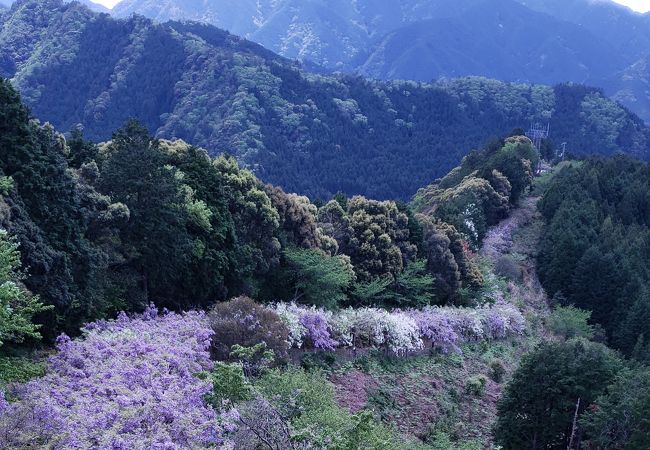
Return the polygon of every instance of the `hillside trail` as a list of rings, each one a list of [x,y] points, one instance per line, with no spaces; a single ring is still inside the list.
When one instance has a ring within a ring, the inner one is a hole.
[[[536,260],[543,227],[543,220],[537,208],[537,204],[541,197],[531,195],[522,199],[519,206],[511,212],[510,216],[488,231],[479,254],[489,260],[494,266],[496,271],[505,259],[517,265],[519,272],[519,279],[509,280],[508,285],[508,293],[526,315],[545,316],[550,313],[549,300],[538,278]]]
[[[368,370],[354,365],[331,375],[339,405],[353,412],[368,408],[379,411],[384,421],[395,426],[401,433],[422,439],[431,438],[431,430],[440,430],[465,440],[475,440],[487,449],[492,447],[492,430],[497,417],[497,405],[507,381],[519,364],[523,355],[548,336],[541,319],[549,313],[548,300],[537,276],[535,261],[543,223],[536,206],[540,196],[526,196],[504,221],[489,230],[479,254],[497,268],[501,257],[515,262],[516,274],[510,281],[494,283],[500,291],[500,295],[518,307],[528,320],[530,333],[510,343],[493,343],[484,349],[479,345],[466,349],[462,355],[439,357],[418,356],[390,362],[386,367],[379,364]],[[474,377],[489,375],[491,370],[490,363],[496,358],[503,362],[506,372],[503,382],[497,382],[489,377],[482,396],[468,395],[466,382]]]

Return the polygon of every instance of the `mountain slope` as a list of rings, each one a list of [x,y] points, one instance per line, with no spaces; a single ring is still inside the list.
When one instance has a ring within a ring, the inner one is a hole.
[[[124,0],[112,12],[119,17],[126,17],[136,12],[160,21],[187,19],[210,23],[257,42],[286,57],[314,62],[331,69],[359,73],[382,79],[411,79],[427,81],[440,77],[478,75],[522,82],[539,82],[549,84],[561,81],[588,82],[601,88],[650,121],[650,96],[639,93],[633,98],[619,93],[619,74],[636,74],[633,66],[646,56],[650,47],[650,15],[641,15],[608,0],[441,0],[382,0],[286,0],[234,1]]]
[[[94,2],[90,0],[64,0],[67,2],[71,2],[75,1],[80,3],[84,5],[93,11],[103,13],[109,13],[111,10],[102,5]],[[17,0],[0,0],[0,7],[3,6],[10,7]]]
[[[526,80],[531,82],[554,83],[565,81],[592,82],[608,75],[612,65],[623,68],[626,61],[618,55],[615,48],[579,26],[564,22],[559,22],[549,16],[531,11],[515,2],[507,0],[493,0],[469,9],[458,18],[422,21],[402,28],[388,35],[377,45],[361,68],[363,74],[377,78],[408,78],[422,80],[453,76],[482,75],[510,81]]]
[[[338,191],[380,198],[410,198],[417,189],[451,169],[476,143],[537,121],[550,122],[554,142],[566,142],[572,154],[626,152],[646,159],[649,154],[650,132],[638,118],[609,100],[598,90],[569,85],[552,87],[511,84],[477,78],[427,84],[408,82],[371,82],[358,77],[336,77],[307,74],[294,63],[254,44],[207,25],[178,23],[156,24],[138,15],[125,21],[94,13],[76,3],[65,4],[58,0],[20,0],[0,21],[0,75],[11,78],[36,116],[65,131],[81,124],[87,137],[97,141],[109,139],[111,131],[133,116],[159,137],[180,138],[215,153],[230,152],[265,181],[317,198],[327,198]]]

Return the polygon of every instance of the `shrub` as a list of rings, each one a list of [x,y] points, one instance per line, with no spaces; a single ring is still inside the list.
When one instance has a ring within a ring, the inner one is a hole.
[[[30,380],[36,378],[41,377],[45,375],[45,366],[44,362],[38,362],[30,359],[18,357],[0,357],[0,391],[5,386],[11,383],[25,383]]]
[[[466,385],[466,392],[470,394],[478,397],[482,396],[485,392],[485,390],[488,380],[484,375],[476,375],[478,376],[471,377],[467,380]]]
[[[221,409],[225,402],[231,404],[250,399],[252,395],[252,387],[247,380],[244,374],[243,363],[229,363],[217,362],[211,373],[205,373],[204,378],[212,383],[212,391],[206,395],[206,401],[217,410]]]
[[[556,334],[566,339],[578,337],[589,339],[594,338],[595,330],[588,322],[591,317],[591,312],[570,306],[563,307],[561,306],[556,306],[548,321],[549,328]]]
[[[276,358],[281,361],[286,359],[289,346],[288,342],[289,336],[289,331],[279,315],[271,309],[263,307],[247,297],[240,297],[227,302],[216,305],[208,316],[210,325],[214,333],[212,339],[212,353],[218,360],[232,360],[231,353],[233,346],[252,347],[261,343],[265,344],[267,350],[273,351]]]
[[[336,362],[336,357],[334,353],[322,353],[324,352],[313,353],[309,352],[302,355],[300,360],[300,364],[305,370],[309,371],[317,369],[327,369],[333,367]]]
[[[230,358],[241,363],[245,376],[250,377],[258,376],[272,366],[276,360],[275,358],[275,354],[272,350],[268,350],[265,343],[262,342],[251,347],[246,347],[236,344],[232,346]]]
[[[504,376],[506,372],[505,366],[502,360],[498,359],[493,359],[490,364],[490,376],[495,382],[500,383],[503,381]]]

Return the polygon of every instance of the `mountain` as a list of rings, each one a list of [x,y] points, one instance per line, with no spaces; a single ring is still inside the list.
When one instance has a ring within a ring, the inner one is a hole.
[[[465,0],[459,3],[451,0],[434,2],[417,0],[361,0],[357,1],[343,0],[251,0],[235,1],[123,0],[112,10],[116,17],[127,17],[135,13],[142,14],[160,22],[185,19],[206,22],[250,39],[286,57],[297,59],[309,59],[319,64],[333,68],[349,69],[355,58],[367,51],[370,43],[394,29],[423,18],[445,17],[465,9],[467,3],[475,3],[480,0]]]
[[[0,76],[10,78],[35,116],[65,131],[81,125],[87,138],[97,141],[111,139],[111,132],[132,117],[139,119],[152,133],[161,138],[179,138],[215,153],[228,152],[266,181],[315,198],[327,199],[338,191],[378,198],[409,198],[420,188],[453,168],[476,144],[538,121],[550,124],[552,141],[566,144],[572,154],[627,152],[646,160],[650,154],[650,133],[641,120],[604,96],[600,90],[569,84],[550,86],[506,83],[482,78],[466,78],[432,83],[370,81],[356,76],[326,76],[307,73],[294,61],[287,60],[257,45],[206,24],[171,22],[159,24],[138,15],[124,20],[94,13],[77,3],[64,3],[59,0],[19,0],[0,20]],[[512,65],[512,70],[526,70]]]
[[[93,11],[103,13],[109,13],[111,10],[102,5],[94,2],[90,0],[65,0],[66,2],[70,2],[75,1],[80,3],[86,6]],[[4,6],[8,8],[16,1],[14,0],[0,0],[0,7]]]
[[[360,67],[361,73],[375,78],[390,79],[398,78],[423,80],[451,76],[483,75],[509,81],[526,80],[539,83],[556,83],[564,81],[593,82],[609,74],[612,66],[623,67],[626,63],[613,46],[577,25],[558,21],[547,15],[532,11],[513,1],[507,0],[493,0],[470,8],[457,18],[423,20],[390,33],[380,41]]]
[[[631,97],[628,90],[620,88],[620,76],[633,74],[650,47],[650,15],[641,15],[609,0],[381,0],[282,0],[238,1],[124,0],[112,10],[117,17],[127,17],[136,12],[159,21],[188,19],[210,23],[252,40],[288,58],[312,61],[326,68],[383,79],[410,79],[426,81],[442,77],[469,75],[495,77],[505,81],[555,83],[560,81],[585,82],[601,87],[609,94],[650,121],[650,97],[642,91]]]

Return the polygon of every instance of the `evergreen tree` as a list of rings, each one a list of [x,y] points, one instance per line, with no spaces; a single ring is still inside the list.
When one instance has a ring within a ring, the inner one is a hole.
[[[495,441],[506,450],[515,449],[567,449],[573,432],[579,440],[581,430],[573,430],[573,420],[576,413],[580,416],[591,403],[606,390],[622,367],[622,362],[613,352],[603,345],[579,339],[569,341],[544,343],[524,357],[498,404],[498,418],[495,429]]]
[[[650,448],[650,370],[646,366],[633,370],[625,371],[618,375],[614,383],[608,388],[606,393],[599,397],[583,418],[582,423],[588,436],[591,446],[606,449],[615,449],[642,450]]]
[[[141,277],[140,287],[145,299],[155,300],[175,307],[174,287],[178,285],[192,251],[192,243],[187,230],[188,216],[184,207],[177,172],[173,167],[166,165],[157,140],[152,139],[148,132],[134,120],[115,133],[106,153],[106,158],[102,167],[100,185],[103,191],[113,199],[126,205],[130,212],[130,219],[121,230],[120,236],[129,262]]]
[[[347,297],[345,293],[353,279],[354,274],[350,265],[344,258],[327,256],[316,250],[307,249],[287,248],[284,253],[290,272],[288,278],[292,281],[291,285],[295,288],[293,299],[295,301],[312,305],[330,308],[337,308]]]

